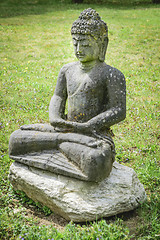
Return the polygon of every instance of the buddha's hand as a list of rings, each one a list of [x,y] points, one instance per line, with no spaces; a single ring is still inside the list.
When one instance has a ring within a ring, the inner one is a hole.
[[[53,127],[58,128],[64,128],[65,127],[65,123],[66,121],[60,118],[55,118],[57,119],[53,119],[50,123]]]
[[[53,127],[54,127],[56,131],[61,132],[71,132],[75,131],[73,130],[74,128],[72,122],[70,122],[60,118],[56,118],[58,119],[55,119],[51,122],[50,122]]]
[[[81,123],[73,122],[73,127],[75,132],[87,134],[92,134],[92,133],[94,130],[93,124],[92,126],[89,122]]]
[[[93,123],[92,125],[89,121],[84,123],[80,123],[76,122],[68,121],[61,119],[58,118],[51,122],[51,124],[56,130],[56,128],[58,129],[62,129],[63,131],[70,132],[68,131],[73,132],[85,134],[92,134],[95,129]]]

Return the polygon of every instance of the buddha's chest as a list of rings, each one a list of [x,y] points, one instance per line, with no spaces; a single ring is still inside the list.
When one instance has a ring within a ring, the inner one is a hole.
[[[103,94],[103,93],[106,89],[106,83],[101,79],[99,75],[95,75],[95,76],[87,74],[83,74],[81,75],[77,74],[73,74],[67,77],[67,89],[68,97],[72,97],[77,96],[78,98],[80,97],[88,99],[92,98],[101,97],[98,95]]]
[[[81,76],[82,77],[75,75],[71,77],[73,78],[68,78],[67,81],[68,104],[68,116],[69,120],[86,121],[92,117],[95,116],[100,113],[106,103],[107,99],[107,87],[106,82],[97,75],[90,75],[85,74]]]

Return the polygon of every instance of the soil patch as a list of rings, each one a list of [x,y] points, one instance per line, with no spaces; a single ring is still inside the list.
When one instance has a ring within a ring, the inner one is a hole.
[[[26,210],[26,217],[30,217],[34,218],[37,222],[38,225],[50,225],[54,226],[57,230],[62,231],[63,231],[65,227],[69,222],[70,221],[68,221],[62,217],[54,213],[53,213],[48,216],[47,216],[42,212],[41,212],[33,206],[25,206]],[[136,236],[138,223],[140,223],[140,219],[136,210],[131,210],[133,211],[126,212],[122,214],[118,214],[118,215],[112,217],[104,218],[105,220],[108,224],[112,223],[118,218],[122,219],[123,220],[125,225],[129,228],[130,234],[131,238],[129,239],[132,240],[137,239],[133,236]],[[81,226],[86,224],[86,222],[82,223],[78,223],[76,224]]]

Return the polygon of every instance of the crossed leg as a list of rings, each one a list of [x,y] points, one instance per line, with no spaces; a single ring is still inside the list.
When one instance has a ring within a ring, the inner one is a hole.
[[[46,150],[50,150],[57,149],[61,152],[87,176],[88,181],[99,181],[103,179],[109,175],[112,168],[112,162],[113,164],[111,146],[103,141],[92,137],[80,134],[74,133],[60,133],[55,131],[49,132],[45,132],[30,130],[19,130],[13,132],[10,138],[9,147],[9,152],[10,156],[15,156],[22,155],[27,153],[36,152],[40,152]]]

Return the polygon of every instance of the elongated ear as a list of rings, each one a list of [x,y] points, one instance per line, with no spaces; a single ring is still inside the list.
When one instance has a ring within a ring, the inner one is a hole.
[[[108,37],[107,37],[103,39],[103,42],[101,42],[100,46],[99,59],[102,63],[105,59],[106,51],[107,51],[108,41],[109,41]]]

